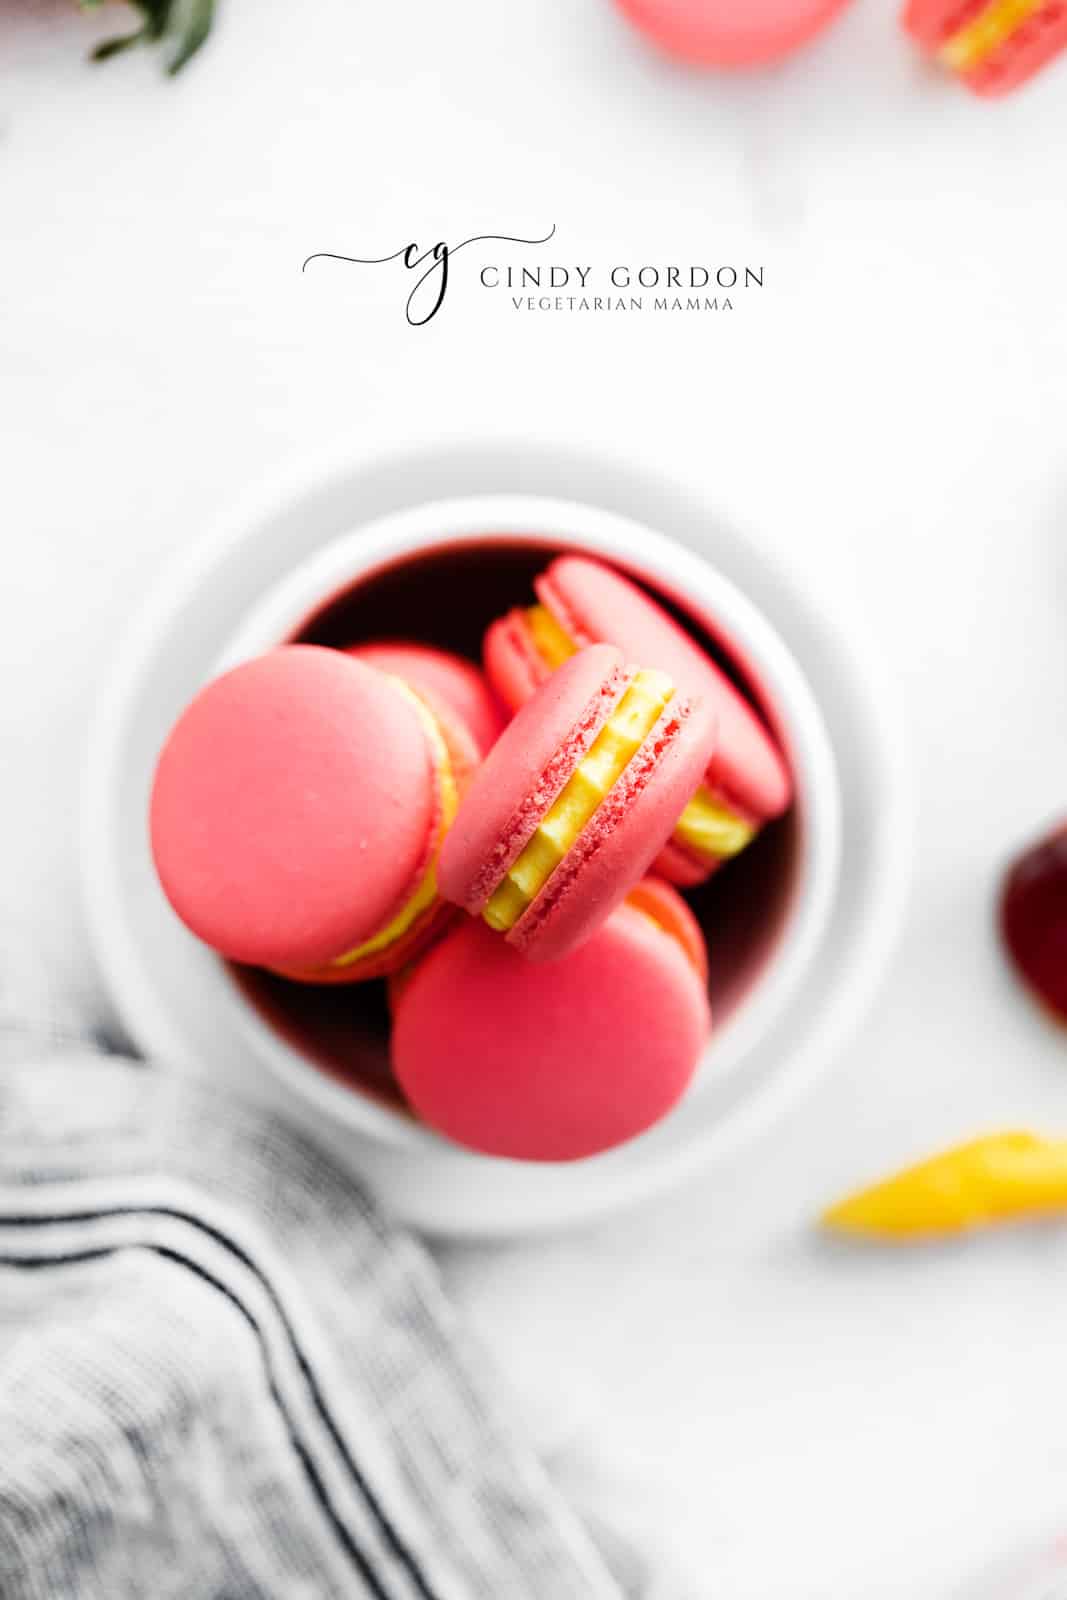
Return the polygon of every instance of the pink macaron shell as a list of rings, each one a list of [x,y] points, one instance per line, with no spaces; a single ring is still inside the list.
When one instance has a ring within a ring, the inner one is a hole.
[[[711,1027],[706,991],[684,947],[663,925],[636,908],[623,904],[569,961],[543,965],[527,963],[481,922],[466,922],[447,936],[394,992],[393,1067],[411,1106],[426,1123],[459,1144],[484,1154],[524,1161],[571,1161],[591,1156],[632,1139],[666,1116],[688,1087]]]
[[[653,866],[654,873],[679,888],[694,888],[705,882],[725,864],[725,858],[707,858],[699,857],[673,839],[668,841],[658,856]]]
[[[160,881],[177,914],[204,941],[233,960],[276,968],[310,968],[332,961],[380,931],[406,901],[430,862],[440,809],[431,749],[417,708],[380,674],[334,650],[298,645],[283,647],[234,668],[202,689],[174,726],[158,761],[150,805],[151,843]]]
[[[901,26],[928,50],[937,50],[950,35],[969,23],[985,8],[989,0],[907,0],[901,13]]]
[[[506,935],[507,941],[533,961],[556,961],[580,946],[651,867],[671,835],[684,808],[699,785],[715,742],[715,715],[704,702],[672,702],[534,900]]]
[[[495,743],[507,720],[505,711],[482,671],[472,662],[453,653],[418,643],[388,641],[350,646],[347,653],[379,670],[400,678],[422,695],[435,712],[449,711],[465,725],[476,742],[480,755],[484,756]]]
[[[442,895],[476,915],[520,852],[594,740],[629,681],[620,652],[607,644],[580,651],[544,684],[508,725],[473,780],[442,848],[438,866],[438,881]]]
[[[488,678],[502,700],[513,712],[519,709],[552,673],[534,645],[524,610],[516,608],[491,624],[486,633],[483,645],[483,657]]]
[[[664,52],[694,64],[738,68],[770,61],[796,50],[828,25],[849,0],[616,0],[623,14]]]
[[[755,711],[713,661],[671,616],[621,573],[597,561],[582,556],[565,555],[556,559],[535,581],[536,594],[576,642],[607,641],[618,646],[627,659],[666,672],[684,695],[706,700],[716,713],[719,735],[706,778],[713,791],[749,820],[760,824],[781,815],[792,799],[792,782],[786,762]]]

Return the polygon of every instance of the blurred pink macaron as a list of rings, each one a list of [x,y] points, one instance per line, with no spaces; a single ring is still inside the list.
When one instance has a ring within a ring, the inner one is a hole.
[[[708,705],[680,694],[666,672],[630,665],[616,647],[602,643],[577,652],[540,686],[505,730],[475,776],[442,849],[438,876],[442,894],[486,922],[512,946],[536,960],[560,958],[587,939],[645,873],[670,837],[685,806],[701,782],[715,745],[715,719]]]
[[[792,799],[792,778],[782,753],[755,710],[705,651],[653,598],[612,567],[581,555],[562,555],[534,580],[536,604],[515,608],[490,626],[484,642],[484,657],[489,680],[507,704],[518,708],[577,650],[597,640],[616,645],[627,658],[666,672],[684,695],[702,700],[712,710],[717,726],[717,740],[701,786],[684,812],[655,870],[680,886],[698,884],[722,863],[745,848],[762,825],[785,812]]]
[[[452,913],[436,891],[436,860],[442,837],[456,811],[456,788],[446,742],[427,707],[397,681],[336,651],[298,644],[280,648],[231,669],[201,690],[175,723],[158,760],[150,803],[151,845],[160,882],[173,908],[195,935],[228,958],[316,983],[348,982],[392,972],[412,959]]]
[[[396,1076],[413,1109],[424,1122],[453,1141],[484,1154],[524,1161],[571,1161],[595,1155],[634,1138],[662,1119],[685,1093],[710,1032],[711,1018],[705,983],[706,959],[701,931],[679,894],[664,883],[644,882],[629,895],[566,962],[528,963],[480,921],[461,924],[390,988],[393,1009],[392,1060]]]
[[[1002,97],[1026,83],[1052,61],[1067,52],[1067,4],[1062,0],[905,0],[901,24],[933,59],[974,93],[983,97]]]
[[[621,12],[644,34],[665,53],[697,65],[739,68],[765,63],[795,51],[824,29],[845,6],[849,0],[616,0]]]

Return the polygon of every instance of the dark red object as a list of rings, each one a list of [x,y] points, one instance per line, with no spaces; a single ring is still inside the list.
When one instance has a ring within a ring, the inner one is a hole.
[[[1000,925],[1005,944],[1024,982],[1061,1023],[1067,1023],[1067,822],[1023,854],[1009,870],[1003,885],[1000,907]]]

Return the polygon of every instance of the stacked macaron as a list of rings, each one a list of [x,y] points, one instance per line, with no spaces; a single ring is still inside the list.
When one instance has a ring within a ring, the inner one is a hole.
[[[535,603],[514,609],[489,627],[485,643],[486,668],[495,689],[514,710],[567,659],[593,642],[609,642],[619,647],[628,659],[649,662],[668,674],[681,691],[714,713],[717,734],[703,780],[679,816],[658,863],[661,874],[677,884],[691,885],[703,880],[726,859],[742,850],[764,823],[782,814],[791,800],[791,783],[785,760],[754,710],[710,657],[679,624],[623,575],[595,560],[569,554],[555,559],[535,581]]]
[[[1002,97],[1023,85],[1067,48],[1067,6],[1060,0],[906,0],[902,18],[904,27],[938,64],[946,69],[975,94],[985,97]]]
[[[151,842],[161,886],[186,927],[225,958],[307,985],[340,985],[389,978],[394,1075],[411,1108],[429,1127],[474,1150],[515,1160],[569,1160],[602,1152],[648,1129],[671,1109],[691,1079],[711,1027],[704,934],[678,890],[700,883],[791,804],[791,780],[783,756],[755,710],[692,635],[645,592],[606,564],[564,554],[539,577],[529,603],[487,623],[483,668],[424,641],[360,641],[343,650],[293,643],[241,664],[205,686],[179,717],[160,754],[150,804]]]

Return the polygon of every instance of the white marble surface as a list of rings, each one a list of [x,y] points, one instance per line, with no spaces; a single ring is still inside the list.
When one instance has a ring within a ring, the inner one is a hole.
[[[740,1600],[937,1594],[1058,1506],[1067,1529],[1067,1454],[1062,1423],[1067,1237],[1053,1229],[900,1256],[833,1251],[813,1238],[807,1219],[840,1188],[937,1143],[994,1123],[1067,1126],[1067,1045],[1022,1002],[1003,970],[991,932],[991,893],[1004,856],[1067,803],[1067,528],[1066,65],[1004,105],[976,104],[916,64],[882,0],[860,0],[826,41],[783,70],[723,82],[667,68],[637,45],[603,0],[476,0],[396,6],[230,0],[204,58],[172,84],[148,57],[84,66],[92,24],[55,2],[5,9],[0,34],[2,532],[5,558],[0,595],[0,899],[72,990],[93,1005],[75,902],[74,823],[81,730],[113,638],[166,557],[267,466],[364,430],[425,433],[442,414],[475,430],[506,413],[518,432],[540,420],[702,477],[721,512],[806,562],[815,589],[846,597],[892,666],[922,784],[917,886],[904,943],[862,1037],[813,1099],[725,1170],[635,1217],[554,1243],[444,1253],[448,1279],[517,1386],[540,1439],[565,1459],[585,1456],[633,1491],[634,1512],[694,1575],[695,1593]],[[379,254],[408,239],[538,231],[555,222],[559,261],[760,259],[767,288],[730,317],[528,317],[493,303],[458,271],[446,310],[425,330],[405,328],[394,291],[341,272],[299,275],[309,250]]]

